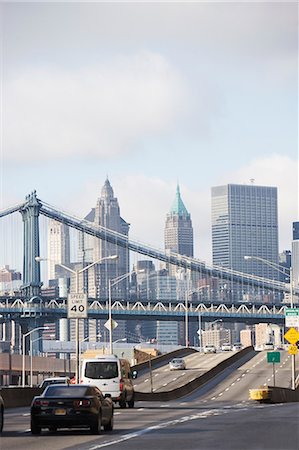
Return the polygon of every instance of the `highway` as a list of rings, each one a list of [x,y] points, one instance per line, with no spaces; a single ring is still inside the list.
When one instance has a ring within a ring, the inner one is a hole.
[[[55,433],[44,430],[41,436],[32,436],[29,429],[30,425],[29,408],[6,410],[5,423],[0,445],[1,450],[67,450],[95,450],[103,448],[110,448],[114,450],[150,450],[154,448],[158,450],[195,449],[212,450],[216,449],[227,450],[231,449],[246,450],[299,450],[299,432],[298,428],[299,410],[298,403],[276,405],[260,404],[248,400],[248,389],[272,383],[272,365],[266,362],[266,352],[257,352],[253,358],[233,370],[228,370],[200,389],[185,397],[175,401],[163,402],[137,402],[134,409],[115,409],[115,429],[108,433],[103,432],[100,436],[92,436],[88,430],[63,430]],[[281,352],[281,363],[276,365],[276,385],[288,386],[290,382],[290,359],[287,352]]]
[[[183,358],[186,364],[186,370],[180,370],[170,371],[168,363],[163,364],[158,368],[152,370],[152,384],[153,392],[159,392],[172,390],[185,384],[198,377],[228,358],[234,354],[234,352],[225,352],[213,354],[195,353]],[[151,388],[151,380],[149,370],[147,370],[138,376],[134,385],[135,390],[139,392],[150,392]]]

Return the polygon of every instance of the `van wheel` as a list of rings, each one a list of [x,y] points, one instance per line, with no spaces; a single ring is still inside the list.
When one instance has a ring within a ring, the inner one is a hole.
[[[119,403],[120,408],[126,408],[126,402],[124,400],[120,400]]]
[[[134,398],[133,398],[129,401],[128,402],[128,407],[130,408],[134,408]]]

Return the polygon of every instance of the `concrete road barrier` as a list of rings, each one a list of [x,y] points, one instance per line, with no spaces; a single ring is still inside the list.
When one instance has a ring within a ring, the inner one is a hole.
[[[192,392],[200,387],[209,381],[224,370],[243,357],[251,352],[254,354],[253,347],[247,347],[232,355],[232,356],[221,362],[214,367],[183,386],[174,389],[170,391],[157,392],[149,393],[144,393],[135,391],[135,400],[146,401],[167,401],[176,399],[184,396]]]
[[[31,404],[33,397],[39,395],[42,391],[42,389],[37,387],[29,388],[31,387],[19,387],[10,387],[0,388],[0,393],[3,398],[4,402],[5,408],[19,407],[23,407],[28,406]]]

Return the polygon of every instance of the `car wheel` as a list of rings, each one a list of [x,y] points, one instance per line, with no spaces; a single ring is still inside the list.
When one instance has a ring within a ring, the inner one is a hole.
[[[134,408],[134,396],[130,401],[126,402],[128,403],[128,407],[130,408]]]
[[[112,415],[111,418],[109,422],[105,425],[104,426],[104,431],[111,431],[113,430],[114,420]]]
[[[41,432],[41,427],[35,422],[37,421],[31,420],[31,433],[34,435],[39,435]]]
[[[90,428],[92,434],[100,434],[101,432],[101,415],[99,414],[95,422]]]
[[[120,400],[119,403],[120,408],[126,408],[126,401],[122,400]]]
[[[4,411],[3,407],[1,407],[0,412],[0,433],[1,433],[3,429],[4,419]]]

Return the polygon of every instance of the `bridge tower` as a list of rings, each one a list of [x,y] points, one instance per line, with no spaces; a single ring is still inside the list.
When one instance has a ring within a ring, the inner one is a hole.
[[[40,266],[35,258],[40,255],[39,234],[39,213],[41,206],[41,204],[36,195],[36,191],[34,191],[26,197],[26,201],[20,210],[22,216],[24,227],[23,226],[24,234],[24,243],[23,266],[23,284],[21,288],[25,297],[30,298],[39,296],[42,283],[40,279]]]

